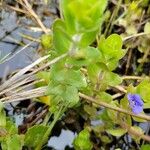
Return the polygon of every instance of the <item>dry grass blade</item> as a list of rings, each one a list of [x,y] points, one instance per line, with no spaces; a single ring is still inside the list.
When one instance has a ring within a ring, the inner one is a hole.
[[[36,80],[32,77],[28,78],[26,78],[26,79],[20,82],[18,82],[15,84],[10,85],[9,87],[1,91],[3,92],[0,92],[0,96],[4,94],[8,93],[13,90],[14,90],[20,86],[25,85],[23,84],[28,84],[28,83],[33,81]]]
[[[44,96],[47,89],[47,87],[42,87],[38,88],[30,90],[24,92],[16,93],[18,94],[13,94],[10,96],[5,97],[0,99],[3,103],[7,103],[14,102],[18,101],[25,100],[38,97],[43,96]]]
[[[22,48],[12,55],[10,54],[12,53],[7,54],[4,58],[3,56],[3,59],[0,60],[0,64],[2,64],[8,61],[14,57],[21,52],[31,45],[33,42],[33,41],[29,43]]]
[[[41,28],[45,34],[48,34],[48,30],[47,29],[44,25],[40,19],[34,11],[31,6],[27,0],[23,0],[21,1],[16,1],[19,3],[28,11],[26,12],[29,12],[32,17],[33,15],[33,17]]]
[[[50,56],[48,55],[43,57],[42,57],[37,60],[33,63],[26,67],[22,69],[12,77],[3,84],[0,86],[0,91],[4,90],[7,86],[12,85],[14,82],[15,84],[16,79],[18,79],[20,77],[32,68],[41,62],[45,60]]]
[[[34,74],[36,74],[36,73],[57,62],[67,56],[67,52],[66,54],[64,54],[50,61],[38,68],[33,70],[31,73],[27,74],[24,74],[32,68],[48,58],[49,56],[50,55],[45,56],[41,58],[40,58],[31,64],[26,67],[22,69],[17,73],[0,86],[0,92],[1,90],[0,95],[6,94],[4,95],[9,95],[10,92],[13,95],[8,97],[10,98],[3,97],[5,98],[0,99],[1,101],[5,99],[5,100],[9,100],[9,102],[11,102],[10,97],[13,98],[11,97],[15,98],[14,95],[16,93],[21,90],[26,88],[38,82],[41,82],[36,80],[35,79]],[[26,99],[28,97],[26,96],[22,99]],[[27,93],[29,92],[27,91],[26,91]],[[18,97],[17,100],[18,102]],[[13,93],[12,91],[13,89]]]
[[[20,92],[16,94],[13,94],[13,95],[2,98],[1,100],[3,103],[7,103],[19,101],[28,99],[35,98],[42,96],[46,96],[47,86],[44,87],[42,87],[30,90],[24,92]],[[99,105],[100,106],[108,108],[116,111],[119,112],[133,116],[139,118],[144,119],[150,121],[150,116],[142,114],[137,115],[133,114],[133,113],[121,108],[117,107],[115,107],[109,104],[102,101],[97,101],[97,99],[95,99],[82,93],[79,93],[79,96],[85,100],[89,102],[91,102]]]

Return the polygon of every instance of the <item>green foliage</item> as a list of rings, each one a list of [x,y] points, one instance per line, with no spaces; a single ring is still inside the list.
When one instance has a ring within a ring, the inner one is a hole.
[[[23,135],[18,135],[18,130],[16,126],[12,121],[7,118],[6,121],[6,123],[4,127],[2,128],[1,129],[1,134],[3,130],[3,133],[0,138],[2,150],[18,150],[22,149],[22,147],[24,144],[24,139]]]
[[[142,136],[144,133],[144,131],[138,126],[132,126],[131,129],[138,133]],[[140,138],[142,137],[134,135],[131,134],[131,137],[138,143],[140,143]]]
[[[144,32],[148,34],[150,34],[150,22],[147,22],[144,27]]]
[[[146,144],[141,146],[141,150],[146,150],[150,149],[150,144]]]
[[[109,94],[105,92],[99,92],[98,95],[98,99],[101,101],[103,101],[107,103],[111,103],[112,101],[112,96]]]
[[[41,37],[41,43],[42,47],[46,50],[50,50],[48,49],[52,48],[53,44],[52,43],[52,35],[48,34],[43,34]]]
[[[150,81],[148,80],[144,80],[137,86],[136,91],[139,95],[140,93],[140,95],[144,101],[144,102],[149,103],[150,103]]]
[[[0,127],[5,127],[6,123],[6,116],[5,112],[3,108],[3,104],[4,103],[0,102]]]
[[[122,40],[120,36],[116,34],[113,34],[111,35],[106,39],[103,37],[100,39],[98,47],[101,52],[103,55],[103,61],[107,66],[110,71],[115,69],[119,60],[120,59],[125,55],[125,51],[122,50]]]
[[[5,128],[7,130],[7,134],[13,135],[14,134],[18,134],[18,130],[16,126],[11,120],[7,119],[7,120]]]
[[[90,134],[88,130],[89,129],[84,128],[86,129],[82,130],[74,140],[73,144],[75,149],[78,150],[91,150],[93,146],[90,140]]]
[[[22,141],[21,136],[20,136],[16,134],[11,136],[10,136],[6,138],[5,139],[1,144],[2,150],[21,150],[23,145]]]
[[[71,1],[67,0],[62,0],[61,3],[61,10],[65,21],[67,25],[67,27],[70,33],[75,34],[93,31],[98,30],[100,26],[102,20],[102,16],[106,6],[107,2],[107,0],[87,0],[85,4],[85,1],[83,0],[75,0]]]
[[[48,129],[48,127],[43,125],[36,125],[32,127],[28,129],[28,130],[25,135],[25,145],[31,148],[35,148],[41,141],[43,138],[43,137]]]
[[[76,70],[68,68],[64,68],[60,70],[59,68],[60,66],[56,64],[57,65],[55,65],[52,67],[50,77],[52,81],[53,79],[53,82],[62,84],[63,85],[68,85],[73,86],[77,88],[79,88],[86,87],[87,85],[86,80],[84,74],[82,74],[80,70]]]
[[[50,81],[50,72],[46,71],[42,71],[38,73],[37,72],[36,77],[39,79],[43,79],[45,80],[41,82],[36,84],[37,87],[43,86],[47,85]]]
[[[55,21],[53,25],[53,42],[55,50],[58,54],[62,54],[68,51],[70,47],[71,43],[72,38],[71,40],[71,38],[66,31],[67,31],[66,28],[65,22],[62,20],[59,19]]]
[[[118,77],[120,76],[112,72],[106,72],[104,79],[106,82],[107,83],[109,84],[107,85],[114,86],[118,85],[122,83],[122,81],[121,77]]]
[[[118,136],[116,137],[124,135],[127,131],[126,129],[121,128],[118,128],[114,129],[110,129],[106,130],[106,132],[114,136]]]
[[[118,101],[112,99],[114,98],[110,93],[108,95],[110,87],[112,93],[117,91],[114,87],[122,83],[122,78],[116,73],[114,73],[120,59],[125,55],[126,51],[122,49],[123,41],[120,35],[116,34],[112,34],[107,37],[105,37],[99,33],[104,17],[107,18],[107,23],[113,20],[108,20],[112,12],[108,11],[104,15],[104,13],[108,0],[60,0],[61,18],[54,21],[51,34],[44,34],[41,38],[41,45],[45,50],[49,50],[52,55],[51,58],[52,59],[58,56],[58,61],[50,65],[50,70],[42,71],[36,75],[37,79],[43,79],[45,80],[35,85],[37,87],[46,86],[48,85],[46,96],[38,98],[44,99],[48,99],[48,102],[44,102],[49,106],[50,115],[55,117],[54,119],[50,124],[46,122],[47,125],[36,125],[28,129],[24,136],[18,135],[18,131],[14,123],[7,119],[3,108],[3,104],[0,102],[0,124],[1,130],[5,132],[0,139],[2,150],[19,150],[24,145],[32,149],[41,150],[42,145],[46,143],[53,127],[57,121],[61,118],[66,110],[80,105],[84,112],[83,117],[88,121],[89,129],[85,128],[78,134],[73,143],[75,150],[90,150],[94,147],[90,139],[90,133],[88,129],[92,130],[102,143],[101,145],[106,145],[112,141],[112,136],[120,137],[127,133],[127,129],[132,129],[138,133],[143,134],[142,129],[132,125],[132,120],[139,122],[143,122],[143,120],[136,117],[131,117],[131,115],[118,112],[113,108],[118,107],[127,111],[132,112],[127,97],[128,93],[138,93],[143,99],[145,108],[150,108],[150,81],[146,79],[141,82],[138,86],[134,87],[130,84],[127,88],[127,94],[123,98]],[[125,0],[128,8],[127,12],[118,18],[112,25],[119,23],[124,27],[128,26],[125,31],[127,35],[138,33],[137,25],[130,23],[129,19],[134,13],[133,18],[136,20],[138,16],[142,14],[142,10],[137,8],[140,6],[138,1],[131,2],[130,0]],[[80,102],[79,92],[85,93],[96,99],[98,103],[105,104],[106,108],[101,108],[96,104]],[[143,54],[145,47],[150,40],[146,40],[138,48]],[[144,27],[145,34],[149,34],[149,28],[150,24],[148,21]],[[131,135],[135,141],[139,142],[140,138],[131,133]],[[101,122],[95,126],[90,124],[92,120]],[[143,2],[140,2],[143,8],[147,4],[147,0]],[[128,128],[122,128],[121,123],[126,123]],[[61,60],[59,59],[62,54],[66,54],[67,56]],[[128,81],[124,83],[128,86]],[[110,110],[107,104],[108,104],[111,108]],[[144,145],[142,146],[149,147]]]
[[[100,61],[102,58],[101,59],[101,54],[97,48],[92,47],[88,46],[89,47],[79,49],[69,58],[67,59],[67,63],[70,65],[76,66],[77,68],[77,66],[80,67],[84,66],[88,66],[95,63]]]
[[[88,105],[84,105],[84,110],[90,117],[89,118],[91,119],[95,119],[97,111],[95,107]]]

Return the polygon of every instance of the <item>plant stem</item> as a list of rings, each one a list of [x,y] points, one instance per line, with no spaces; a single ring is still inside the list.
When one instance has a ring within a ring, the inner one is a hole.
[[[150,136],[145,135],[142,133],[141,135],[141,133],[137,131],[133,128],[124,122],[120,122],[122,123],[120,124],[122,128],[127,129],[127,132],[132,135],[136,136],[137,138],[141,138],[146,141],[150,142]]]
[[[65,106],[61,106],[61,107],[57,113],[57,114],[54,115],[54,119],[50,125],[48,129],[43,137],[43,139],[41,139],[41,141],[35,149],[36,150],[41,150],[42,145],[46,143],[48,140],[50,134],[54,126],[60,117],[64,112],[65,111],[67,106],[63,107]]]
[[[145,79],[145,77],[135,76],[123,76],[122,79],[125,80],[141,80]]]
[[[112,15],[111,16],[109,23],[108,23],[104,33],[105,37],[110,34],[114,23],[114,20],[116,17],[120,8],[122,1],[123,0],[119,0],[115,9],[114,10]]]
[[[135,38],[140,36],[149,35],[150,33],[141,32],[141,33],[134,34],[124,38],[123,39],[124,43],[127,39],[128,40],[132,38]]]
[[[90,102],[92,102],[99,105],[104,107],[107,108],[120,112],[126,114],[139,118],[144,119],[150,121],[150,116],[142,114],[136,115],[133,113],[121,108],[117,107],[115,107],[109,104],[102,101],[98,101],[95,99],[82,93],[79,93],[79,96],[85,99]]]

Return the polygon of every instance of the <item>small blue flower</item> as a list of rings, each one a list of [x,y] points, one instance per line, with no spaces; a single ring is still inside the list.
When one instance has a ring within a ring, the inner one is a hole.
[[[127,96],[128,100],[129,100],[130,106],[132,110],[132,111],[134,114],[138,114],[142,112],[143,110],[143,101],[141,99],[140,95],[136,94],[131,94],[130,92]]]

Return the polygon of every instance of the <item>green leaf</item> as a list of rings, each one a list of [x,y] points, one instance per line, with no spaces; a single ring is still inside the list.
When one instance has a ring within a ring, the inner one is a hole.
[[[2,102],[0,102],[0,125],[1,127],[5,127],[6,125],[6,114],[3,108],[4,106]]]
[[[6,123],[6,127],[5,127],[8,133],[8,134],[13,135],[14,134],[18,134],[18,129],[15,124],[15,122],[14,124],[11,120],[7,119]]]
[[[112,101],[112,96],[109,94],[105,92],[100,92],[99,91],[98,96],[99,101],[103,101],[107,103],[111,103]]]
[[[58,69],[56,65],[56,68],[54,65],[51,71],[51,79],[57,83],[62,84],[72,85],[72,86],[80,88],[85,87],[87,86],[86,79],[84,75],[82,74],[80,70],[75,70],[67,68],[66,68],[59,70],[58,71],[59,66]]]
[[[122,121],[120,120],[122,119],[118,120],[118,116],[116,112],[116,111],[108,109],[107,108],[107,113],[111,121],[112,119],[112,122],[117,123],[120,121]],[[114,107],[118,107],[118,102],[117,101],[113,101],[109,104]]]
[[[57,107],[59,110],[59,105],[67,105],[67,107],[72,107],[78,103],[79,101],[78,89],[74,86],[68,85],[64,85],[58,84],[58,85],[51,83],[50,83],[48,87],[47,95],[48,94],[53,96],[53,98],[51,100],[51,105],[52,105],[54,110],[57,110]]]
[[[113,128],[114,126],[114,124],[110,115],[109,114],[108,110],[104,109],[106,110],[103,110],[99,115],[98,113],[97,118],[101,120],[105,123],[105,127],[103,128],[107,129],[108,128]],[[102,133],[103,131],[104,129],[102,129]],[[113,113],[113,115],[114,115],[114,114]]]
[[[149,103],[150,101],[150,81],[146,79],[147,80],[143,80],[137,87],[136,90],[137,94],[139,94],[144,101],[144,102]]]
[[[90,79],[93,83],[97,83],[97,82],[99,79],[102,83],[105,75],[105,72],[108,70],[106,65],[103,63],[97,63],[95,64],[90,64],[87,68],[88,74]]]
[[[135,133],[135,135],[131,134],[131,137],[138,143],[140,143],[140,141],[142,134],[143,136],[144,132],[139,126],[133,126],[132,125],[131,130],[135,130],[133,131],[136,132],[140,135],[141,135],[141,136],[137,136]]]
[[[53,42],[55,49],[58,54],[62,54],[68,51],[69,51],[69,50],[71,43],[72,40],[71,39],[67,32],[65,22],[63,22],[63,21],[59,19],[55,21],[53,25]]]
[[[50,72],[46,71],[40,71],[40,72],[36,74],[36,77],[39,79],[44,79],[44,81],[37,83],[36,86],[39,87],[43,86],[48,85],[48,84],[50,81]]]
[[[90,119],[95,119],[97,110],[95,107],[88,105],[84,105],[84,110],[90,117]]]
[[[69,106],[67,107],[72,107],[76,105],[79,101],[79,97],[77,88],[73,86],[67,86],[63,94],[62,93],[62,98],[64,99],[64,103],[65,103]]]
[[[115,86],[122,83],[122,79],[119,75],[112,72],[108,72],[108,70],[105,74],[104,79],[106,82],[107,83],[109,84],[107,85],[114,86]]]
[[[68,58],[67,63],[74,66],[78,66],[82,67],[83,66],[87,66],[97,62],[101,62],[100,61],[102,58],[101,54],[97,48],[95,48],[88,46],[90,47],[84,48],[82,48],[77,51],[71,58]]]
[[[87,54],[86,55],[87,61],[88,59],[89,64],[97,62],[100,62],[102,58],[102,55],[97,48],[91,47],[90,46],[86,48]]]
[[[65,88],[65,85],[57,84],[59,83],[50,82],[48,86],[48,90],[46,94],[53,95],[60,95],[64,92]]]
[[[67,22],[67,27],[68,31],[72,34],[73,34],[77,33],[74,31],[76,31],[75,26],[75,19],[70,11],[68,7],[68,5],[70,2],[70,0],[61,0],[60,3],[61,8],[60,6],[61,10],[60,8],[61,14],[63,14],[63,16],[65,20],[66,24]]]
[[[52,48],[52,44],[53,46],[52,41],[52,35],[48,34],[43,34],[41,37],[41,43],[42,47],[46,50],[50,50],[48,49]]]
[[[113,70],[118,66],[118,59],[114,58],[110,58],[112,59],[107,60],[107,66],[111,72]]]
[[[114,68],[117,67],[118,60],[122,58],[125,54],[125,51],[122,50],[122,40],[120,36],[116,34],[114,34],[110,35],[106,40],[104,37],[101,37],[98,47],[99,49],[102,53],[105,59],[104,58],[104,63],[106,63],[106,64],[110,70],[116,69]]]
[[[84,48],[90,45],[95,39],[96,35],[98,32],[99,31],[94,31],[92,32],[84,32],[81,37],[81,39],[78,45],[80,46],[78,47]]]
[[[126,129],[121,128],[117,128],[115,129],[107,129],[106,132],[114,136],[118,136],[116,137],[124,135],[127,131]]]
[[[95,31],[99,28],[102,21],[102,16],[106,6],[107,2],[107,0],[87,0],[85,4],[85,1],[83,0],[72,0],[74,1],[66,0],[61,0],[61,9],[63,16],[68,28],[70,33],[74,33],[75,32],[79,33],[84,32]]]
[[[134,87],[131,83],[127,88],[127,93],[136,93],[136,87]]]
[[[91,150],[93,146],[90,140],[90,134],[88,130],[87,129],[83,129],[85,130],[82,130],[76,138],[75,138],[73,143],[75,150]]]
[[[48,128],[47,126],[41,125],[36,125],[32,127],[28,129],[28,130],[25,135],[25,146],[29,146],[31,148],[35,148],[41,141],[42,138],[43,140],[43,137],[45,134]]]
[[[146,109],[149,109],[150,107],[150,102],[146,103],[144,103],[144,107],[142,108]]]
[[[150,22],[147,22],[144,27],[144,32],[148,34],[150,34]]]
[[[136,117],[132,116],[133,120],[137,122],[148,122],[144,119],[143,119]],[[145,113],[143,111],[141,114],[145,115]]]
[[[107,60],[113,58],[115,58],[120,59],[124,54],[122,50],[122,40],[120,36],[116,34],[114,34],[110,35],[107,39],[102,39],[102,41],[100,41],[99,46],[98,46],[100,50],[104,54],[107,59]]]
[[[120,104],[121,108],[126,109],[126,111],[129,107],[129,102],[126,97],[122,99],[121,98]]]
[[[8,136],[1,144],[2,150],[21,150],[23,145],[22,141],[21,136],[17,135],[12,135],[14,136]]]
[[[150,148],[150,144],[144,144],[146,145],[142,145],[140,150],[149,150]]]
[[[112,141],[111,137],[105,136],[107,135],[104,135],[100,136],[101,141],[105,143],[106,144],[113,142]]]

